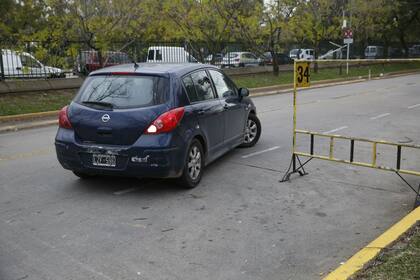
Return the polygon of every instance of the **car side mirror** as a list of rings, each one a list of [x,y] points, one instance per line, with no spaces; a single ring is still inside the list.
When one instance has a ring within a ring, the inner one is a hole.
[[[240,98],[241,98],[249,96],[249,90],[246,88],[240,88],[239,90],[239,94]]]

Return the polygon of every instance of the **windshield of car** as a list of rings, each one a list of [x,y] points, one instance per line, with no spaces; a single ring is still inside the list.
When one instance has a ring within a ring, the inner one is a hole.
[[[290,52],[291,55],[296,55],[298,53],[298,49],[292,49]]]
[[[168,97],[168,93],[169,83],[167,78],[152,76],[138,76],[109,75],[105,76],[92,76],[87,78],[79,93],[75,99],[75,102],[89,106],[99,106],[102,104],[115,109],[122,109],[144,107],[151,106],[164,103]]]
[[[228,56],[230,58],[234,58],[240,55],[237,53],[229,53]]]

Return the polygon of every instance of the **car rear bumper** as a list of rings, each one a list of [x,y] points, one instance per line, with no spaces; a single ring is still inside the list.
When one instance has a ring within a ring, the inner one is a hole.
[[[89,174],[110,175],[115,176],[165,178],[174,178],[182,175],[186,153],[185,149],[180,148],[180,146],[170,147],[143,147],[135,144],[130,146],[112,146],[93,144],[81,144],[74,141],[65,141],[58,132],[55,143],[56,151],[58,160],[63,167],[70,170]],[[116,167],[105,167],[93,165],[93,154],[103,154],[114,155],[116,158]]]

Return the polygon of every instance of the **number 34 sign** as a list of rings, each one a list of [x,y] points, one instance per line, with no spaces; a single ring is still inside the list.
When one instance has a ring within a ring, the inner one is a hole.
[[[296,62],[295,73],[295,77],[296,87],[309,87],[310,85],[310,63],[308,62]]]

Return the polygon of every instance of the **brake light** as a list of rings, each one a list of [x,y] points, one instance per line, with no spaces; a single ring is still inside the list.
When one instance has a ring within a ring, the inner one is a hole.
[[[59,113],[59,127],[69,129],[73,128],[72,127],[71,123],[68,117],[67,110],[68,112],[68,106],[66,106],[62,108]]]
[[[162,133],[169,132],[175,129],[181,120],[183,116],[185,111],[184,107],[179,107],[166,112],[161,115],[155,120],[152,123],[147,129],[144,134],[157,134]]]

